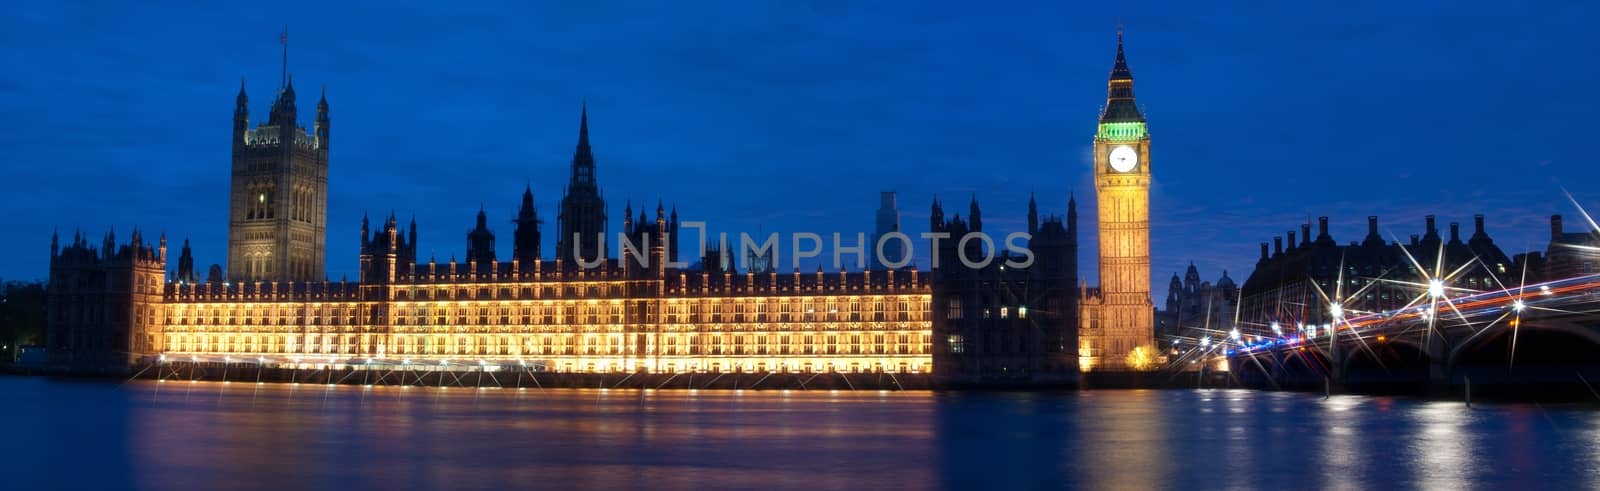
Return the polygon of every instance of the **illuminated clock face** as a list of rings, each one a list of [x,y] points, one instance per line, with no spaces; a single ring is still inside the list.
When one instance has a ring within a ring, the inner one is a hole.
[[[1115,148],[1109,153],[1109,161],[1111,168],[1117,172],[1128,172],[1134,169],[1138,163],[1138,154],[1132,147],[1123,145]]]

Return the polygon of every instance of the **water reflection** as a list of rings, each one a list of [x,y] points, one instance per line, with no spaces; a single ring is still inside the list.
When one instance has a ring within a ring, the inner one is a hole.
[[[188,383],[109,385],[0,377],[0,391],[28,403],[0,405],[0,417],[15,423],[3,441],[8,489],[117,487],[225,489],[602,488],[922,488],[999,489],[1081,487],[1098,489],[1287,488],[1367,489],[1392,486],[1459,489],[1483,485],[1563,489],[1600,486],[1600,420],[1591,408],[1465,405],[1400,399],[1216,390],[1116,391],[1049,393],[755,392],[698,391],[505,390]]]
[[[1472,435],[1467,432],[1466,421],[1472,417],[1471,410],[1459,402],[1426,402],[1409,412],[1413,425],[1421,428],[1411,442],[1409,460],[1415,480],[1422,487],[1428,489],[1467,489],[1477,470],[1476,461],[1473,456]]]

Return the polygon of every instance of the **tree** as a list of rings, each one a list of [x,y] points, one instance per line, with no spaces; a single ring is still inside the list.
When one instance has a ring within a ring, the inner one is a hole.
[[[15,360],[21,345],[35,345],[44,343],[45,319],[45,284],[39,281],[10,281],[0,286],[0,363],[9,363]]]
[[[1158,352],[1153,346],[1147,345],[1142,345],[1136,347],[1128,353],[1125,360],[1126,364],[1131,370],[1138,371],[1149,371],[1155,369],[1158,365]]]

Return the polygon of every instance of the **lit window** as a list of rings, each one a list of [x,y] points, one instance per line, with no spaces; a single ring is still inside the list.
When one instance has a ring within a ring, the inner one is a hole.
[[[950,353],[957,354],[964,352],[964,338],[960,335],[948,335],[947,341]]]

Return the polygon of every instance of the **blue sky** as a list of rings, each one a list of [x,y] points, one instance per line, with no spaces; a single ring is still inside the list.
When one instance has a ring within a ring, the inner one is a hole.
[[[989,229],[1022,229],[1028,193],[1036,193],[1044,213],[1063,213],[1069,192],[1079,195],[1085,278],[1095,278],[1090,140],[1114,53],[1116,20],[1126,24],[1128,57],[1153,135],[1153,273],[1161,299],[1166,277],[1194,260],[1211,281],[1225,268],[1241,282],[1254,262],[1257,244],[1319,215],[1331,216],[1336,240],[1359,240],[1367,215],[1380,215],[1386,236],[1420,233],[1426,213],[1469,227],[1473,213],[1486,213],[1491,235],[1511,253],[1544,247],[1550,213],[1574,214],[1563,188],[1591,208],[1600,197],[1594,133],[1600,75],[1588,52],[1598,45],[1594,6],[1573,2],[1347,2],[1326,6],[1251,1],[1225,9],[1189,2],[1024,3],[916,2],[588,2],[536,7],[469,2],[327,6],[315,3],[34,3],[9,9],[0,18],[0,126],[0,197],[7,240],[0,242],[0,279],[43,278],[50,230],[82,228],[97,238],[107,226],[192,238],[200,265],[224,262],[230,119],[241,76],[247,81],[253,120],[264,119],[280,74],[279,29],[290,25],[290,63],[308,127],[317,89],[326,84],[333,124],[328,271],[355,276],[358,223],[363,212],[418,217],[423,255],[459,256],[480,204],[496,223],[502,256],[510,251],[510,220],[524,183],[532,182],[548,241],[573,145],[580,101],[587,97],[600,181],[616,218],[625,201],[676,203],[686,218],[708,220],[713,231],[870,231],[880,189],[898,190],[906,230],[926,231],[928,205],[935,192],[961,213],[975,192]]]

